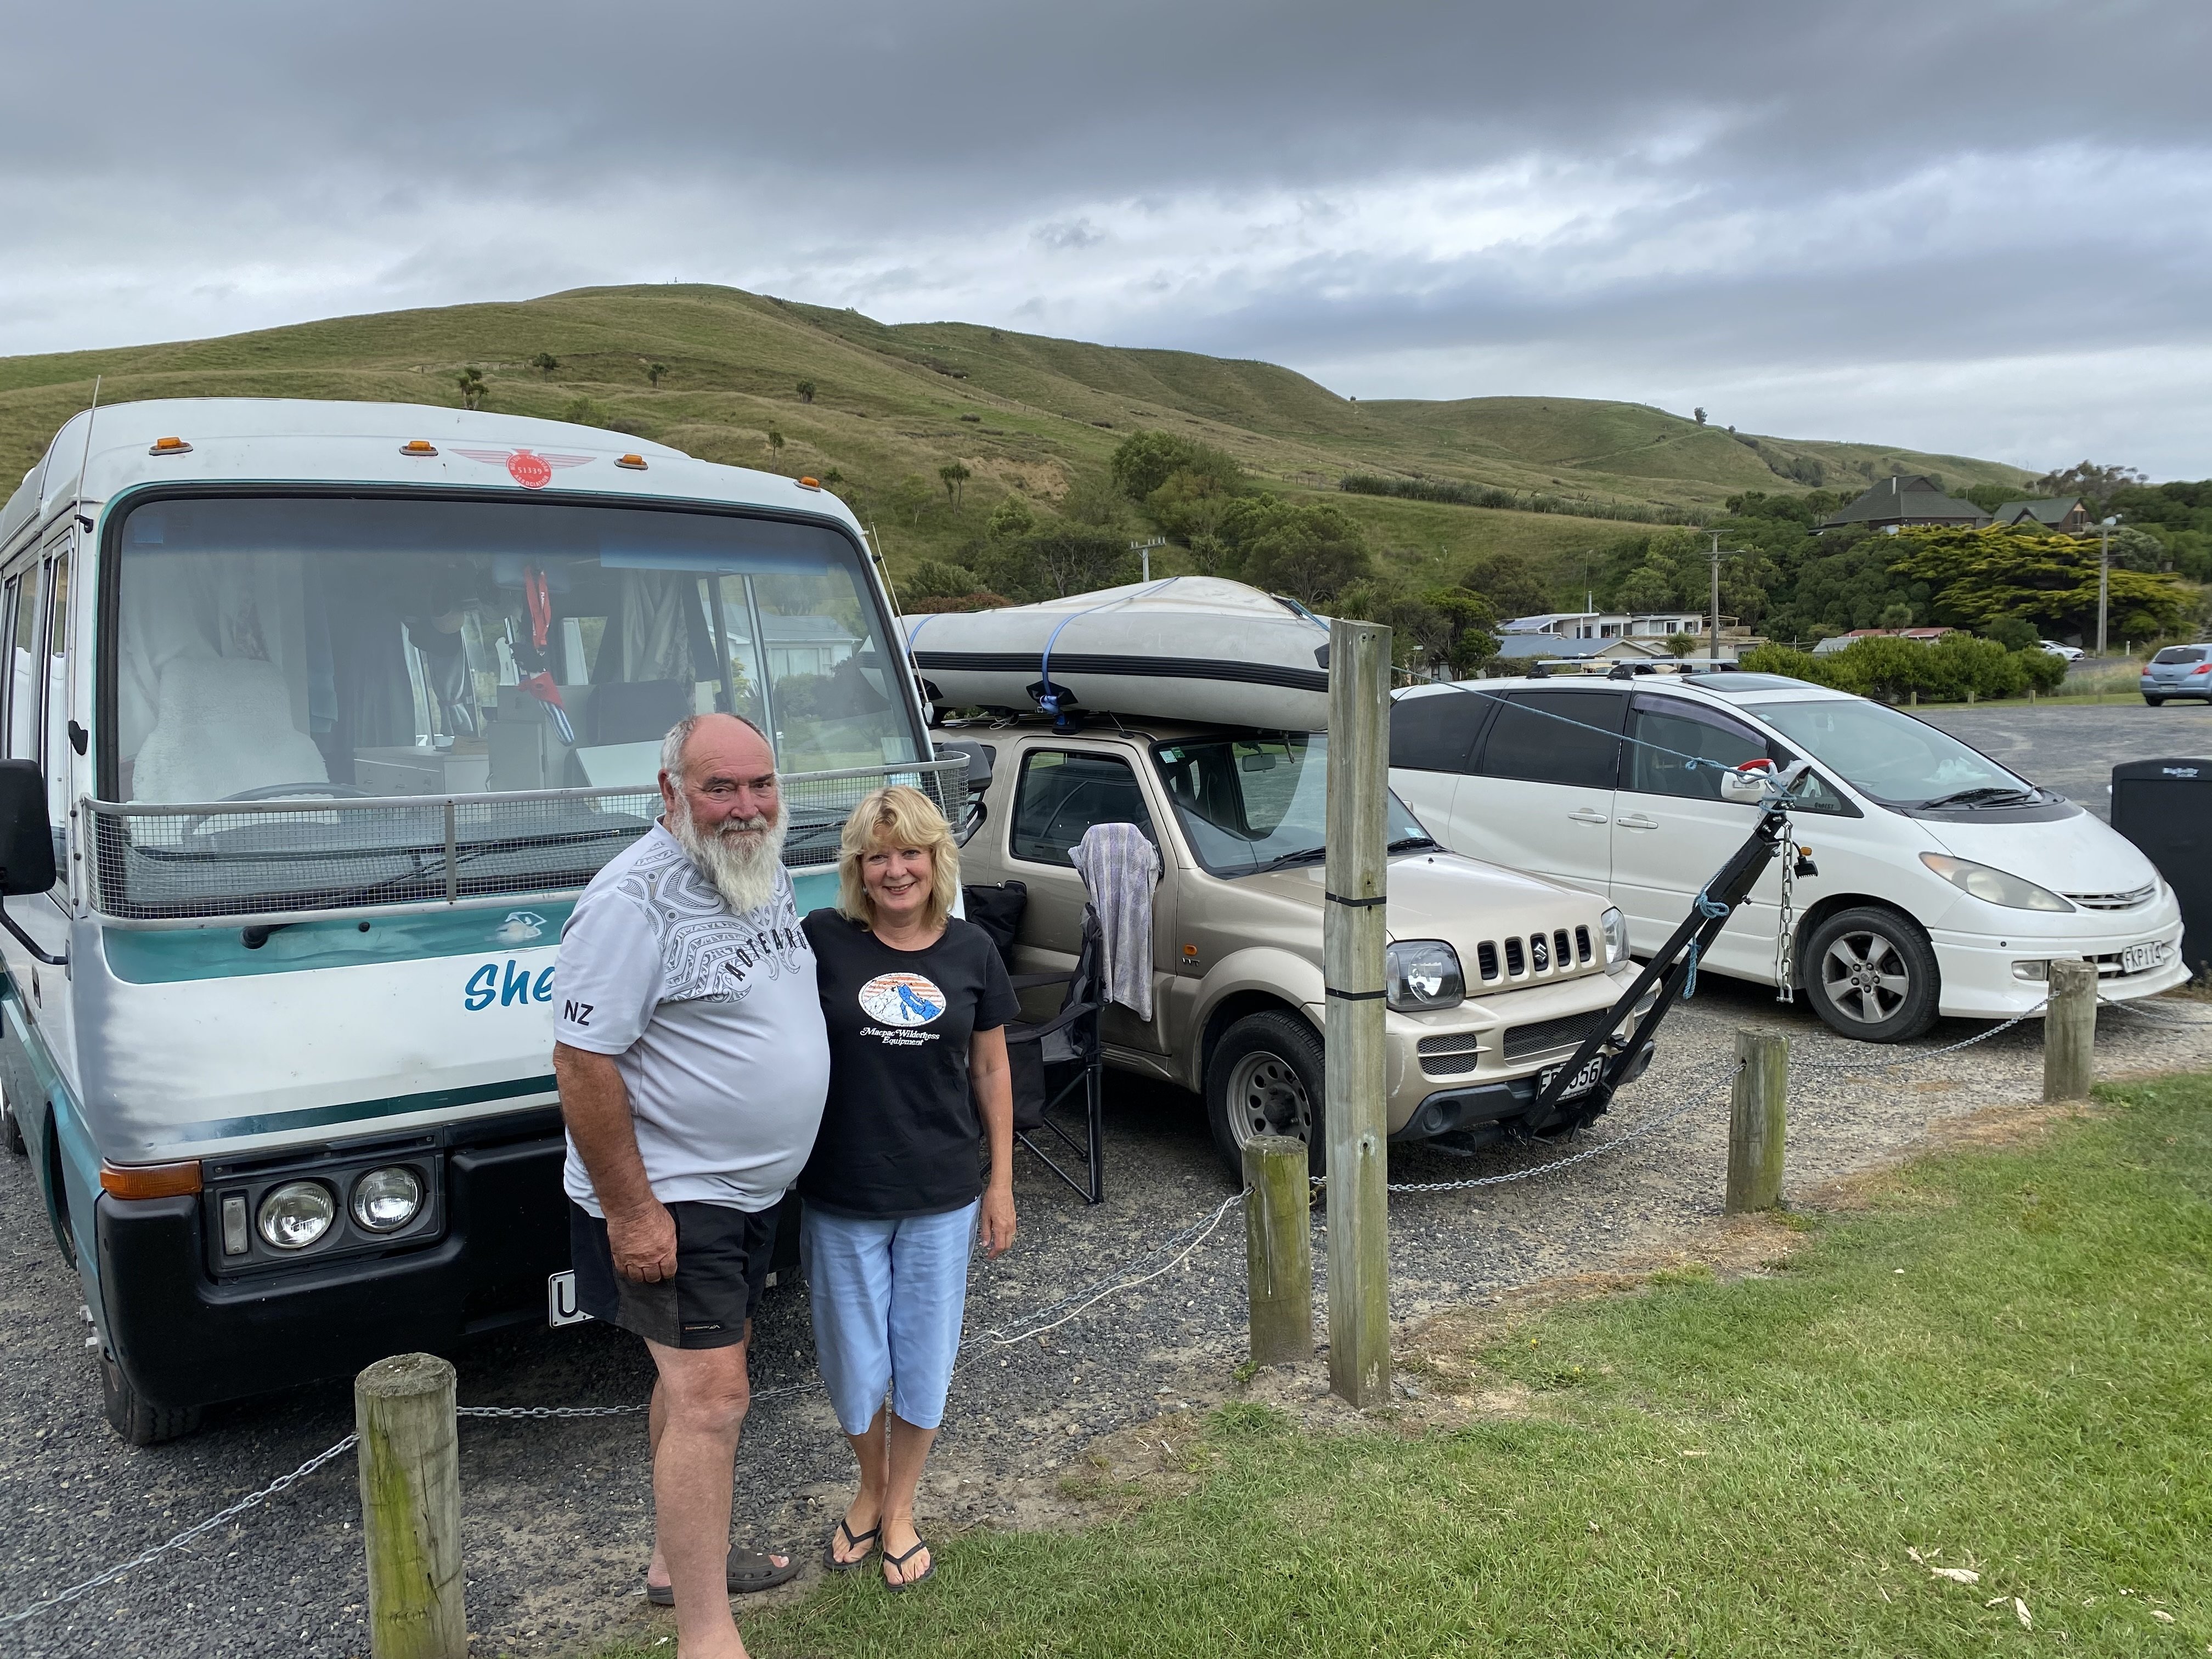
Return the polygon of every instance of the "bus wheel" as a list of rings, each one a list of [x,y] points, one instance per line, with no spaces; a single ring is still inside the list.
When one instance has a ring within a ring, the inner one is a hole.
[[[114,1359],[103,1352],[100,1364],[105,1415],[112,1429],[128,1444],[139,1447],[161,1443],[192,1433],[199,1425],[202,1413],[200,1407],[167,1408],[154,1406],[140,1395]]]
[[[7,1152],[14,1156],[23,1157],[27,1156],[27,1146],[20,1124],[12,1109],[7,1103],[3,1095],[0,1095],[0,1142],[3,1142]]]

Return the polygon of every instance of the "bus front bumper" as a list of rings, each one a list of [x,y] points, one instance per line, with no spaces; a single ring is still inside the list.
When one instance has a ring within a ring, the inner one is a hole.
[[[210,1274],[202,1199],[193,1196],[134,1200],[100,1195],[95,1218],[105,1330],[115,1358],[136,1389],[153,1404],[171,1408],[211,1404],[351,1374],[374,1360],[406,1351],[450,1352],[470,1336],[546,1319],[548,1276],[568,1267],[568,1205],[560,1178],[565,1145],[556,1121],[550,1131],[496,1144],[451,1146],[444,1155],[445,1229],[436,1240],[410,1249],[222,1280]]]

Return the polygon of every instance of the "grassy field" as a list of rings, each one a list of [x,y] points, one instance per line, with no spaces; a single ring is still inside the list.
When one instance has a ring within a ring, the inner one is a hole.
[[[1340,495],[1334,481],[1354,471],[1486,483],[1521,492],[1705,512],[1740,489],[1793,490],[1792,461],[1818,459],[1832,487],[1849,487],[1899,470],[1937,471],[1952,484],[2018,481],[2025,475],[1996,464],[1867,446],[1735,436],[1647,406],[1572,399],[1481,398],[1448,403],[1356,403],[1277,365],[1102,346],[952,323],[889,326],[862,316],[702,284],[580,289],[534,300],[343,318],[221,338],[0,360],[0,469],[29,467],[57,428],[87,403],[98,374],[106,403],[164,397],[270,396],[459,404],[456,374],[472,363],[489,380],[489,409],[560,419],[581,399],[588,419],[714,460],[797,475],[840,472],[841,491],[877,524],[896,571],[957,551],[1001,500],[1018,495],[1049,506],[1135,428],[1165,428],[1226,447],[1264,482],[1301,494],[1321,491],[1374,528],[1378,545],[1403,562],[1511,550],[1571,582],[1586,550],[1637,531],[1636,524]],[[973,473],[958,505],[939,495],[918,508],[893,506],[899,480],[918,475],[935,492],[938,467],[956,460]],[[549,372],[531,367],[540,353],[558,360]]]
[[[1936,1156],[1867,1184],[1848,1206],[1809,1219],[1802,1247],[1731,1283],[1675,1271],[1642,1289],[1427,1337],[1425,1393],[1490,1401],[1441,1431],[1389,1424],[1319,1435],[1256,1403],[1218,1411],[1194,1460],[1196,1486],[1072,1535],[975,1534],[949,1541],[928,1589],[895,1599],[867,1580],[831,1583],[794,1607],[746,1621],[759,1656],[1428,1655],[1967,1656],[2045,1650],[2141,1659],[2205,1652],[2212,1637],[2212,1079],[2192,1077],[2116,1091],[2101,1109],[2010,1145]]]

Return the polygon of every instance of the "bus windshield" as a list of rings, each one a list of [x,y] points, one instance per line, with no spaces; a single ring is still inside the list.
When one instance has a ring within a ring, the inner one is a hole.
[[[295,793],[381,797],[653,786],[661,736],[684,715],[718,710],[742,714],[770,732],[786,774],[884,765],[926,754],[885,646],[883,619],[853,541],[828,527],[691,510],[367,496],[164,499],[135,508],[123,522],[102,794],[112,801],[176,804],[278,798]]]

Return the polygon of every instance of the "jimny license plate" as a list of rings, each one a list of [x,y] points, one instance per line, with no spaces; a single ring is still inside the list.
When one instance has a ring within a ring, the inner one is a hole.
[[[2134,974],[2162,966],[2166,960],[2169,947],[2166,941],[2155,940],[2133,945],[2124,948],[2121,953],[2121,970],[2123,974]]]
[[[1561,1090],[1558,1097],[1561,1100],[1571,1099],[1589,1092],[1595,1085],[1602,1074],[1605,1056],[1601,1054],[1591,1057]],[[1539,1075],[1538,1091],[1540,1098],[1565,1068],[1565,1062],[1545,1070]]]

